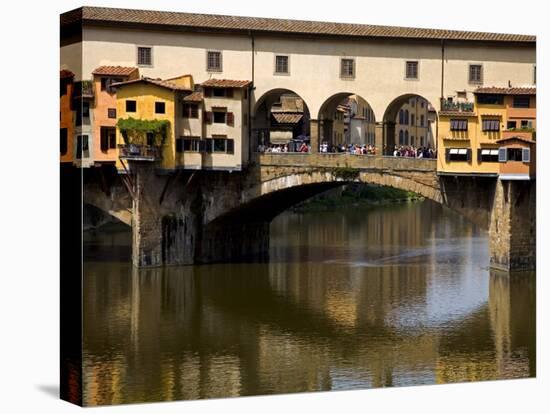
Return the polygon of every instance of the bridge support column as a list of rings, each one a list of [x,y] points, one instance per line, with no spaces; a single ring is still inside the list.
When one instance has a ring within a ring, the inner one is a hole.
[[[384,151],[384,155],[392,155],[393,153],[394,147],[396,143],[395,140],[395,122],[389,121],[385,121],[383,125],[384,135],[384,145],[386,146],[386,150]]]
[[[489,230],[490,244],[490,267],[507,271],[526,270],[534,270],[536,263],[536,225],[535,221],[536,211],[536,181],[504,181],[498,180],[497,182],[491,214]]]
[[[314,153],[318,153],[319,151],[320,137],[320,125],[319,120],[315,119],[310,119],[310,136],[311,152]]]
[[[376,155],[381,156],[381,155],[385,155],[384,150],[385,150],[384,135],[384,124],[382,123],[376,123],[375,130],[375,141],[374,143],[376,151]]]

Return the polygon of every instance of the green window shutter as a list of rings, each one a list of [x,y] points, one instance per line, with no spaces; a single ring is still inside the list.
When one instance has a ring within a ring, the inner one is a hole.
[[[499,162],[506,162],[507,160],[507,149],[505,148],[499,148],[499,153],[498,158]]]
[[[522,162],[527,163],[531,162],[530,161],[530,148],[523,148],[522,151]]]

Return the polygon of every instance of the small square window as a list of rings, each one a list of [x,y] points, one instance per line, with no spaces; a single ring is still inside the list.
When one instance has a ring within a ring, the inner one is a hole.
[[[152,48],[150,47],[138,47],[137,50],[137,64],[141,66],[152,66]]]
[[[213,122],[216,123],[226,123],[226,116],[227,112],[221,111],[213,111]]]
[[[482,83],[483,80],[482,65],[478,64],[473,64],[469,65],[469,82],[472,83]]]
[[[222,70],[222,56],[221,52],[217,51],[208,51],[207,54],[207,69],[208,71],[212,71],[221,72]]]
[[[116,108],[108,108],[107,112],[108,118],[112,119],[116,119]]]
[[[418,79],[418,61],[407,61],[406,64],[406,79]]]
[[[136,112],[137,105],[135,100],[126,100],[126,112]]]
[[[284,55],[277,55],[275,59],[275,73],[280,74],[288,74],[289,72],[289,60],[288,56]]]
[[[529,96],[514,96],[513,99],[513,107],[516,108],[529,108],[530,106],[530,100]]]
[[[158,114],[164,114],[165,112],[165,103],[163,102],[155,102],[155,113]]]
[[[342,78],[354,78],[355,76],[355,63],[354,59],[347,58],[343,58],[342,60],[341,58],[341,71],[340,73]]]

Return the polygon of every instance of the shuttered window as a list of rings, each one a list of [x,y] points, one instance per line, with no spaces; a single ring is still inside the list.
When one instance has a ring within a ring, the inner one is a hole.
[[[499,148],[499,152],[498,157],[499,162],[506,162],[507,160],[507,149],[505,148]]]
[[[473,65],[469,65],[469,82],[472,83],[482,83],[483,80],[482,65],[476,64],[471,64]]]
[[[226,116],[226,121],[227,125],[233,126],[234,124],[234,113],[232,112],[228,112]]]
[[[185,118],[198,118],[198,105],[196,104],[183,104],[182,109],[182,117]]]
[[[138,47],[137,52],[137,64],[141,66],[152,66],[152,48],[150,47]]]
[[[500,121],[495,119],[483,119],[482,122],[482,130],[485,131],[499,131],[500,129]]]
[[[522,161],[526,163],[529,163],[530,161],[530,149],[528,148],[523,148],[522,155]]]
[[[345,59],[341,59],[341,69],[340,73],[341,77],[346,78],[354,78],[355,76],[355,63],[354,59],[344,58]]]
[[[221,72],[222,70],[222,56],[221,52],[217,51],[208,51],[207,54],[207,69],[208,71],[212,71]]]
[[[467,119],[451,119],[451,123],[450,127],[451,131],[467,131],[468,127],[468,123]]]
[[[418,79],[418,61],[407,61],[406,64],[406,79]]]

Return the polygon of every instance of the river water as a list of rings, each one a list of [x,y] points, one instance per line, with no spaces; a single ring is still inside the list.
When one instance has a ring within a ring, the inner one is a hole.
[[[85,235],[84,309],[84,404],[91,405],[284,393],[415,385],[530,377],[535,376],[535,273],[501,274],[488,270],[488,234],[459,216],[429,201],[377,207],[352,207],[331,212],[297,213],[287,212],[276,218],[271,225],[270,263],[221,264],[137,270],[130,264],[131,234],[122,226],[108,226]]]

